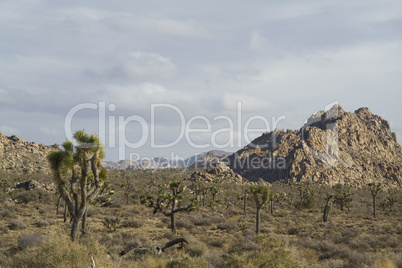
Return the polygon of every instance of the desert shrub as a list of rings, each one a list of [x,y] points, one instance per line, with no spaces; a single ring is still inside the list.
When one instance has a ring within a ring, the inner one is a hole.
[[[298,227],[292,227],[288,229],[288,234],[291,235],[296,235],[300,233],[300,228]]]
[[[251,267],[249,268],[258,267],[262,267],[271,268],[282,267],[291,268],[302,267],[301,263],[300,263],[292,256],[292,252],[285,248],[278,248],[273,250],[265,251],[256,251],[248,252],[241,254],[237,254],[231,255],[226,257],[224,267]],[[312,264],[310,267],[314,267]]]
[[[203,258],[213,267],[224,267],[224,260],[222,256],[221,255],[210,251],[205,254],[204,254]]]
[[[3,233],[8,233],[9,229],[8,228],[4,226],[0,226],[0,232]]]
[[[181,219],[176,222],[176,227],[179,228],[184,228],[188,230],[191,230],[194,226],[190,221],[183,219]]]
[[[8,265],[7,258],[5,254],[1,251],[0,252],[0,267],[8,267],[5,265]]]
[[[208,250],[208,249],[207,245],[197,239],[191,237],[187,239],[189,243],[185,245],[185,252],[191,256],[192,257],[200,257],[204,255]]]
[[[51,202],[53,197],[52,194],[45,190],[40,188],[36,188],[28,191],[22,189],[17,192],[13,195],[13,199],[20,203],[38,202],[43,203],[47,203]]]
[[[221,238],[208,238],[207,241],[205,241],[209,246],[218,248],[222,248],[224,246],[225,242],[225,240]]]
[[[103,222],[102,220],[103,225],[111,232],[117,231],[116,230],[119,225],[120,221],[120,219],[116,217],[117,218],[105,218]]]
[[[170,230],[167,231],[163,233],[163,238],[165,238],[171,240],[175,238],[175,234]]]
[[[133,241],[125,243],[124,250],[125,254],[126,253],[133,249],[142,247],[142,242],[138,240],[134,240],[136,241]]]
[[[184,258],[174,259],[167,262],[167,267],[170,268],[207,268],[212,267],[205,259],[197,257],[193,258],[185,257]]]
[[[226,231],[232,231],[236,229],[237,227],[237,223],[233,221],[226,221],[228,222],[224,222],[217,225],[217,227],[219,230]]]
[[[315,255],[308,254],[304,254],[295,248],[288,246],[286,241],[274,235],[268,234],[262,234],[256,237],[256,244],[258,247],[253,250],[243,251],[241,249],[231,253],[224,258],[224,267],[292,267],[320,267],[317,259]]]
[[[134,262],[130,261],[130,266],[127,267],[141,268],[148,267],[152,267],[161,268],[166,267],[166,263],[167,261],[159,256],[156,256],[149,254],[144,255],[141,259]]]
[[[361,253],[353,251],[353,252],[350,253],[347,259],[347,264],[342,267],[348,268],[363,267],[373,267],[374,263],[374,261],[371,254],[365,253]]]
[[[120,237],[112,237],[109,235],[101,235],[98,239],[99,243],[104,246],[108,248],[111,248],[115,246],[120,246],[122,242]]]
[[[211,224],[210,217],[204,214],[203,215],[199,214],[192,214],[189,218],[192,223],[196,226],[209,226]]]
[[[51,241],[45,243],[40,246],[26,249],[26,250],[19,252],[11,259],[9,264],[7,267],[13,268],[28,267],[32,268],[55,267],[61,268],[68,267],[75,267],[79,268],[84,267],[91,267],[93,259],[97,267],[116,267],[117,265],[107,257],[106,250],[97,243],[94,239],[90,239],[87,243],[77,243],[71,242],[67,236],[52,237]]]
[[[306,240],[302,242],[306,247],[313,249],[317,251],[319,255],[319,259],[322,260],[332,258],[339,258],[341,259],[348,258],[351,251],[346,245],[340,244],[336,244],[330,241],[324,240],[320,241],[316,240]]]
[[[22,234],[18,240],[18,248],[21,250],[25,250],[23,249],[34,247],[39,245],[43,242],[43,238],[41,234],[35,233],[33,234]]]
[[[248,239],[243,238],[235,240],[232,244],[231,244],[229,249],[229,253],[239,253],[243,252],[254,251],[258,249],[258,244],[253,241],[252,241]]]
[[[5,205],[2,205],[0,208],[0,220],[7,219],[9,219],[15,217],[15,212],[13,208],[9,206]]]
[[[189,218],[192,223],[196,226],[209,226],[213,224],[218,224],[226,221],[226,218],[222,216],[218,215],[213,215],[211,216],[207,214],[192,214],[190,218]]]
[[[402,243],[398,242],[401,240],[399,238],[393,235],[388,234],[386,235],[380,235],[377,239],[377,245],[375,245],[379,248],[386,248],[388,247],[397,249],[398,248],[402,245]]]
[[[125,220],[121,225],[122,227],[129,228],[139,228],[143,226],[143,222],[136,220]]]
[[[27,224],[24,222],[20,220],[14,220],[9,223],[8,228],[11,230],[22,230],[27,228]]]
[[[39,220],[37,220],[33,225],[39,228],[40,228],[56,224],[57,223],[53,220],[49,220],[41,219]]]
[[[136,233],[131,231],[127,231],[125,232],[118,232],[120,233],[113,235],[115,236],[119,235],[121,238],[121,240],[126,242],[128,241],[144,239],[145,238],[140,236]]]

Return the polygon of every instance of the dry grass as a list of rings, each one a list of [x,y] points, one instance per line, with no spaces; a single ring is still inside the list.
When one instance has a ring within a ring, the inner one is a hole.
[[[172,170],[165,170],[155,173],[148,171],[135,171],[121,175],[111,172],[110,179],[116,188],[116,199],[118,204],[113,207],[102,208],[96,205],[92,206],[88,213],[88,230],[77,243],[71,243],[67,236],[70,229],[70,222],[64,223],[62,214],[56,215],[56,196],[36,192],[28,195],[30,201],[17,204],[8,200],[0,204],[0,267],[90,267],[93,257],[98,267],[402,267],[402,222],[402,204],[397,202],[393,212],[378,210],[377,220],[373,221],[371,213],[371,196],[367,190],[357,190],[350,205],[350,210],[340,211],[337,207],[333,207],[327,223],[322,223],[322,209],[326,193],[332,190],[326,187],[315,186],[314,206],[307,209],[296,209],[294,203],[297,198],[297,188],[286,185],[276,184],[272,186],[275,191],[285,193],[274,205],[275,209],[272,216],[267,207],[261,213],[261,235],[255,236],[255,205],[251,200],[247,203],[246,216],[243,212],[242,185],[228,184],[220,184],[221,191],[214,206],[207,206],[212,197],[208,194],[205,207],[201,206],[198,211],[177,214],[177,233],[173,234],[169,229],[170,219],[160,214],[153,214],[152,209],[140,204],[140,196],[144,193],[155,193],[159,184],[168,182],[172,176],[180,176],[184,178],[189,175]],[[159,256],[148,254],[143,255],[133,254],[120,256],[121,252],[144,248],[150,249],[162,245],[177,237],[184,237],[190,242],[181,249],[173,246]],[[130,199],[130,203],[126,205],[122,187],[127,174],[132,176],[136,191]],[[105,218],[120,219],[115,231],[111,232],[104,225]],[[185,197],[190,197],[192,193],[186,192]],[[383,193],[378,199],[384,198],[387,193]],[[193,182],[185,182],[189,185]]]

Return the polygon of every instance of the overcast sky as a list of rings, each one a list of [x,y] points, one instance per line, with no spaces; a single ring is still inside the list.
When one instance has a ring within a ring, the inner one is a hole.
[[[402,140],[402,5],[400,0],[324,1],[117,1],[84,0],[73,1],[0,0],[0,131],[7,135],[15,134],[26,140],[46,144],[62,143],[66,138],[65,117],[77,105],[87,103],[94,104],[96,109],[87,108],[77,111],[72,118],[72,131],[82,129],[99,134],[99,111],[105,101],[106,131],[107,160],[118,160],[119,156],[117,146],[123,144],[122,137],[135,144],[146,138],[145,145],[135,149],[125,149],[125,159],[131,151],[143,156],[169,156],[171,152],[183,156],[213,149],[211,135],[218,146],[228,144],[224,150],[233,151],[248,142],[243,138],[239,144],[238,133],[242,135],[245,122],[253,116],[265,117],[273,128],[273,120],[278,120],[277,128],[299,129],[310,114],[337,100],[346,111],[353,111],[361,107],[369,107],[371,111],[389,121],[392,129]],[[161,149],[151,148],[151,104],[169,104],[173,106],[155,109],[154,139],[157,144],[167,144],[179,139],[177,146]],[[189,134],[190,144],[185,135],[180,139],[181,123],[190,123],[191,128],[206,128],[206,122],[199,118],[191,121],[192,116],[205,116],[211,123],[211,131]],[[233,121],[233,132],[215,132],[231,126],[227,118]],[[128,121],[129,115],[133,121],[125,126],[119,120],[119,116]],[[145,133],[141,127],[142,118],[150,128]],[[263,120],[256,120],[249,125],[258,128]],[[200,145],[212,145],[206,148],[195,148],[191,143]],[[241,102],[241,120],[237,119],[239,103]]]

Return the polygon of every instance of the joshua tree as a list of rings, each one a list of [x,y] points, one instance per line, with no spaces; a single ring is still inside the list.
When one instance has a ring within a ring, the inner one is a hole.
[[[211,186],[210,185],[209,190],[212,196],[212,201],[215,202],[216,195],[220,192],[220,190],[218,186],[214,185],[215,186]]]
[[[314,196],[314,191],[311,186],[309,182],[305,182],[300,184],[299,184],[298,188],[299,192],[299,202],[297,206],[297,208],[301,209],[302,208],[310,208],[313,206]]]
[[[271,190],[270,189],[268,198],[270,205],[270,211],[272,216],[274,207],[273,205],[276,198],[277,199],[279,196],[279,194],[274,192]]]
[[[170,194],[166,194],[163,188],[160,188],[159,193],[155,202],[153,196],[149,195],[142,198],[142,202],[147,204],[147,206],[154,208],[154,213],[161,212],[164,216],[170,217],[171,223],[171,229],[173,233],[176,233],[175,214],[179,212],[187,212],[192,211],[198,208],[198,204],[194,198],[191,199],[189,204],[185,207],[181,207],[183,199],[182,193],[186,188],[181,180],[172,180],[169,184]]]
[[[74,137],[78,145],[74,145],[71,141],[64,142],[62,146],[64,150],[51,152],[48,156],[48,160],[54,173],[54,178],[60,194],[65,203],[72,218],[71,238],[72,242],[76,239],[79,223],[81,220],[85,230],[85,217],[89,203],[97,198],[102,188],[103,181],[107,175],[107,170],[102,167],[101,161],[104,157],[104,148],[101,144],[99,138],[94,134],[89,136],[82,130],[75,132]]]
[[[397,195],[397,189],[389,189],[388,191],[388,195],[385,199],[380,205],[382,206],[384,210],[387,208],[389,208],[389,211],[392,212],[392,210],[395,204],[396,203],[398,202]]]
[[[134,192],[134,186],[132,182],[130,180],[129,182],[129,177],[126,177],[126,182],[123,186],[124,190],[124,194],[126,197],[126,202],[127,206],[129,204],[129,200],[130,196],[132,196]]]
[[[382,190],[382,184],[380,182],[378,183],[373,182],[368,184],[369,189],[370,189],[373,201],[373,214],[374,220],[376,217],[376,198],[379,192],[380,193]]]
[[[193,186],[193,191],[195,198],[198,201],[196,202],[201,202],[201,200],[204,207],[205,205],[205,201],[206,195],[208,191],[208,189],[205,185],[203,181],[197,181]]]
[[[2,200],[4,203],[6,194],[8,188],[11,187],[11,184],[8,178],[1,178],[0,181],[0,187],[2,195]]]
[[[243,211],[246,216],[246,208],[248,196],[250,192],[249,193],[249,189],[245,188],[243,188]]]
[[[323,217],[323,222],[327,222],[330,211],[332,206],[332,202],[335,196],[333,195],[327,194],[325,208],[324,206]]]
[[[266,186],[262,185],[256,185],[258,186],[252,185],[254,186],[250,186],[249,191],[253,197],[256,204],[256,234],[259,234],[260,230],[260,211],[261,209],[268,201],[270,193],[270,189]]]
[[[340,184],[337,184],[333,187],[335,191],[336,192],[334,196],[334,202],[339,205],[339,206],[342,212],[343,211],[345,207],[349,209],[349,204],[352,200],[351,196],[354,194],[351,187]]]

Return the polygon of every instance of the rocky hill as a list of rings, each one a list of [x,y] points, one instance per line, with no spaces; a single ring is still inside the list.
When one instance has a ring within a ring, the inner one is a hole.
[[[277,130],[264,134],[242,149],[227,158],[230,167],[245,178],[251,180],[263,179],[270,182],[276,181],[291,182],[310,181],[330,185],[340,183],[355,186],[362,186],[372,181],[379,181],[388,186],[402,186],[402,158],[401,147],[397,141],[396,133],[391,132],[389,123],[377,115],[372,114],[368,108],[360,108],[353,113],[345,112],[338,104],[326,112],[321,111],[310,117],[305,125],[300,129],[295,131],[289,130]]]
[[[47,146],[31,142],[27,142],[20,138],[14,135],[8,137],[0,133],[0,170],[10,173],[42,174],[51,174],[50,166],[47,161],[47,155],[52,151],[59,150],[59,146],[56,144],[51,146]]]

